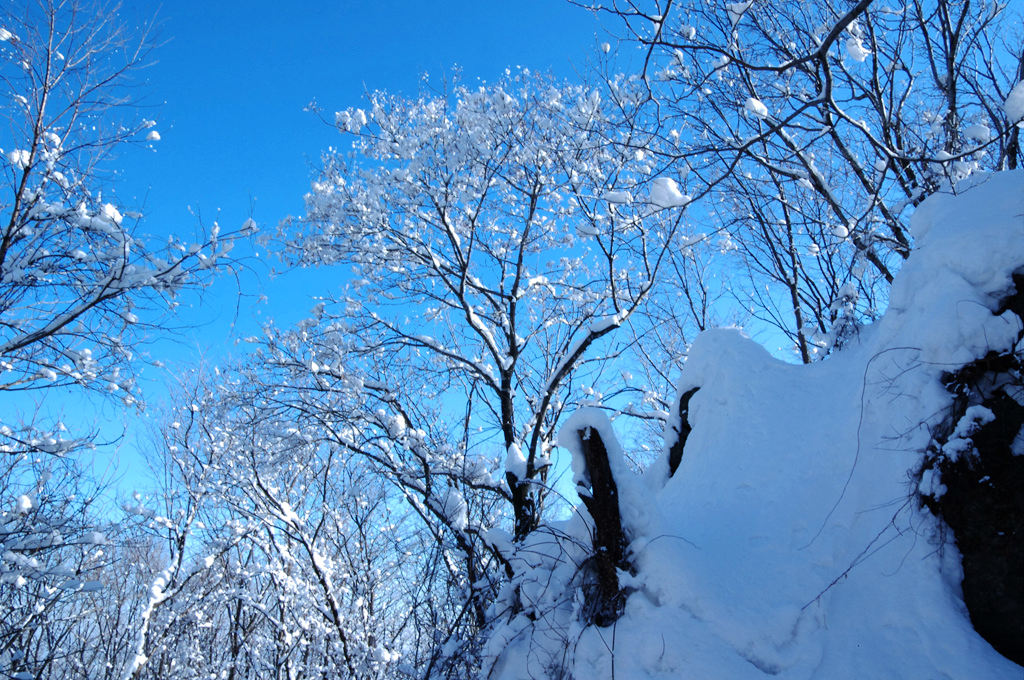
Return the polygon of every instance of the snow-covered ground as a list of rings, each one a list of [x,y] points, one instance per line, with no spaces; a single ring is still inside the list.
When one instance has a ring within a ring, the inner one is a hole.
[[[887,315],[840,352],[818,364],[798,367],[778,361],[736,329],[706,331],[694,343],[679,386],[680,394],[699,387],[689,403],[689,434],[680,466],[669,478],[667,456],[641,479],[619,472],[621,503],[636,575],[621,574],[631,591],[622,618],[607,628],[579,624],[581,571],[575,563],[586,557],[587,527],[579,516],[557,530],[577,540],[539,535],[519,556],[536,569],[518,583],[523,612],[495,630],[490,649],[497,678],[553,677],[561,669],[578,678],[873,678],[1021,679],[1024,669],[997,653],[972,627],[960,591],[960,559],[955,546],[939,541],[938,523],[916,497],[923,454],[935,428],[948,414],[952,398],[940,383],[940,376],[990,352],[1013,350],[1021,331],[1021,320],[1011,312],[995,315],[999,300],[1013,290],[1011,273],[1024,267],[1024,172],[976,178],[953,194],[931,197],[912,217],[916,249],[895,280]]]

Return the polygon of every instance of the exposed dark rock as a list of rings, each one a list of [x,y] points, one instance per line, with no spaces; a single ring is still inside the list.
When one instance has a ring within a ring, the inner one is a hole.
[[[1024,666],[1024,455],[1023,447],[1021,429],[1024,424],[1024,381],[1022,377],[1022,356],[1017,352],[991,353],[945,376],[944,383],[955,399],[948,418],[937,431],[925,467],[938,470],[944,493],[922,497],[922,502],[945,522],[952,532],[962,558],[964,601],[976,631],[1006,657]],[[1024,315],[1024,274],[1012,277],[1017,290],[1002,301],[997,314],[1009,310],[1020,316]],[[973,405],[985,407],[984,418],[965,430],[957,427]],[[952,440],[960,453],[952,456],[948,449]]]

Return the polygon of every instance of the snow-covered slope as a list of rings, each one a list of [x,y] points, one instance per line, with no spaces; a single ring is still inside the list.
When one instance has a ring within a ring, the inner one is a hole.
[[[916,249],[894,282],[888,313],[847,348],[815,366],[793,366],[776,360],[737,330],[716,330],[701,335],[693,345],[680,385],[680,394],[699,387],[688,403],[689,432],[680,466],[670,478],[667,457],[640,479],[619,479],[623,517],[636,574],[621,579],[631,589],[622,618],[606,629],[579,623],[588,532],[581,517],[557,529],[577,541],[541,536],[521,551],[520,564],[534,566],[519,582],[520,613],[495,629],[490,649],[494,676],[505,678],[554,677],[565,671],[578,678],[872,678],[1022,678],[1024,669],[1000,655],[974,631],[960,593],[960,558],[954,546],[939,540],[937,519],[921,507],[916,494],[923,457],[935,427],[947,417],[952,400],[940,377],[992,351],[1011,352],[1021,334],[1021,321],[1013,312],[992,313],[1013,288],[1011,273],[1024,267],[1024,172],[985,177],[951,195],[931,197],[913,216]]]

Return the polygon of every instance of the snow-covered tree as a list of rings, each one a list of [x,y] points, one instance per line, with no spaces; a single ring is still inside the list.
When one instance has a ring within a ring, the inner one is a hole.
[[[133,103],[133,77],[148,56],[148,36],[130,32],[117,22],[115,8],[72,0],[35,0],[5,5],[0,12],[0,119],[4,128],[0,185],[0,397],[4,405],[0,428],[0,611],[0,668],[13,673],[42,673],[27,650],[38,649],[59,603],[96,581],[88,573],[101,563],[101,540],[86,511],[93,497],[92,483],[77,476],[74,454],[94,443],[89,423],[71,423],[72,432],[57,415],[62,397],[85,393],[132,408],[142,404],[134,379],[140,343],[166,317],[180,291],[202,284],[221,266],[238,233],[219,235],[215,228],[197,244],[144,238],[139,231],[140,216],[117,200],[114,167],[117,152],[158,139],[153,122],[141,118]]]
[[[609,344],[600,342],[627,322],[649,295],[677,231],[685,199],[673,179],[659,178],[645,187],[659,168],[648,142],[619,123],[641,97],[634,81],[612,82],[607,90],[556,84],[527,73],[514,73],[495,84],[408,99],[377,93],[367,108],[338,112],[337,128],[355,136],[353,152],[328,152],[323,173],[308,196],[308,217],[286,235],[294,263],[348,265],[352,272],[344,292],[329,293],[301,334],[300,356],[282,356],[282,363],[301,364],[309,385],[350,395],[412,459],[407,471],[416,478],[424,468],[464,482],[475,477],[452,467],[488,448],[504,458],[503,473],[493,480],[485,469],[474,476],[511,502],[517,538],[534,528],[544,506],[555,422],[568,403],[603,401],[589,384],[602,369]],[[445,448],[420,448],[416,440],[426,437]]]
[[[177,293],[204,280],[200,273],[220,265],[239,234],[220,236],[214,227],[205,242],[190,244],[171,238],[162,245],[137,233],[141,216],[116,202],[116,183],[111,183],[113,156],[133,144],[155,139],[152,121],[138,118],[131,95],[134,72],[146,63],[147,37],[131,35],[108,15],[109,9],[68,2],[35,2],[0,15],[3,26],[0,69],[4,91],[1,113],[10,133],[4,153],[3,178],[6,196],[0,200],[0,356],[4,371],[0,390],[30,394],[69,385],[115,395],[130,405],[138,401],[133,379],[137,340],[161,318],[155,315],[174,308]],[[34,437],[6,422],[4,448],[8,453],[65,451],[74,444],[58,434]]]
[[[756,318],[783,331],[805,363],[843,342],[860,321],[875,318],[887,305],[889,283],[913,247],[907,224],[914,207],[930,194],[975,171],[1014,168],[1022,160],[1016,107],[1004,105],[1016,83],[1024,79],[1019,9],[1005,3],[936,1],[828,3],[692,2],[615,0],[584,4],[611,15],[627,40],[638,42],[644,51],[643,71],[657,112],[647,124],[667,143],[659,147],[685,169],[689,193],[708,198],[700,204],[720,236],[721,249],[739,256],[731,280],[739,301]]]
[[[153,451],[158,484],[155,492],[129,500],[125,506],[133,518],[135,545],[153,552],[153,565],[135,580],[134,610],[124,625],[131,630],[131,644],[111,654],[119,678],[200,678],[220,675],[235,678],[334,676],[376,678],[394,676],[400,663],[412,668],[428,665],[437,651],[436,639],[460,614],[451,611],[465,602],[445,589],[458,588],[435,541],[403,501],[401,492],[360,457],[353,457],[295,426],[293,414],[279,409],[273,391],[254,383],[247,371],[225,370],[177,392]],[[97,609],[96,619],[103,622],[120,610]]]
[[[637,335],[622,332],[649,300],[673,247],[682,247],[682,214],[688,199],[673,178],[664,177],[650,140],[629,125],[646,92],[638,79],[610,81],[599,88],[565,85],[521,70],[480,87],[458,85],[411,99],[382,93],[371,94],[366,108],[338,111],[332,123],[353,141],[349,149],[328,151],[307,200],[307,218],[284,224],[281,235],[291,262],[300,266],[331,265],[340,285],[324,293],[311,318],[290,332],[270,328],[261,343],[263,397],[288,412],[298,428],[348,456],[357,456],[397,487],[436,540],[462,600],[429,662],[435,673],[456,658],[471,659],[474,637],[492,614],[487,609],[503,579],[510,575],[509,547],[536,529],[553,492],[554,434],[563,411],[581,405],[615,405],[626,383],[597,392],[596,382],[610,384],[611,362]]]

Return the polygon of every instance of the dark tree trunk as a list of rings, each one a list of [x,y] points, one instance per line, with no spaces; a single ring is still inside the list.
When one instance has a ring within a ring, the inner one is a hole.
[[[589,494],[581,493],[582,500],[594,522],[594,573],[596,577],[596,586],[587,594],[587,607],[594,623],[600,626],[608,626],[618,619],[625,605],[625,595],[619,585],[618,570],[633,570],[626,557],[626,540],[622,526],[618,490],[605,445],[596,429],[587,426],[578,431],[589,482]]]

